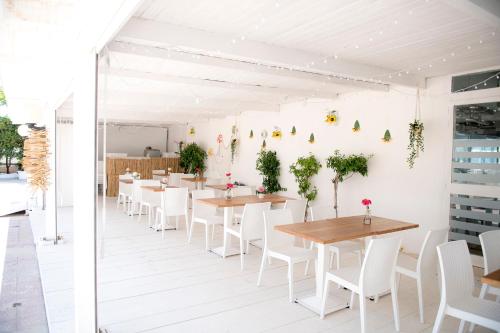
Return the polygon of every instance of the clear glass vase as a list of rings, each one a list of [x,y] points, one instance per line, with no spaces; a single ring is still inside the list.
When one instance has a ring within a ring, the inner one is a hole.
[[[371,223],[371,211],[369,207],[367,205],[365,215],[363,219],[363,223],[367,225],[370,225]]]
[[[228,200],[232,199],[232,189],[226,189],[224,196],[226,200]]]

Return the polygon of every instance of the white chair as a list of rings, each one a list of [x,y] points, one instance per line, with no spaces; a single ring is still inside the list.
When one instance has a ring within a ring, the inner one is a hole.
[[[292,212],[293,223],[303,223],[305,220],[305,216],[307,205],[307,200],[305,199],[297,199],[295,200],[288,200],[285,202],[284,209],[288,209]]]
[[[172,186],[180,187],[181,183],[181,176],[183,179],[186,175],[182,173],[170,173],[168,177],[168,183],[171,187]]]
[[[421,323],[424,323],[423,298],[423,282],[429,282],[437,277],[437,270],[438,264],[436,248],[437,246],[446,242],[448,234],[448,227],[434,230],[429,230],[424,240],[418,259],[416,259],[404,253],[400,253],[396,267],[396,271],[398,274],[398,280],[401,274],[416,280],[418,296],[420,319]]]
[[[493,230],[491,231],[485,232],[479,235],[484,261],[484,275],[490,274],[492,272],[500,269],[500,230]],[[486,284],[483,284],[480,293],[479,298],[484,299],[488,293],[496,296],[496,302],[500,302],[500,289],[492,287]],[[475,325],[471,324],[469,330],[471,333],[474,329]]]
[[[141,201],[142,201],[143,190],[140,186],[160,186],[160,181],[150,179],[146,180],[141,179],[139,180],[134,180],[131,191],[130,204],[128,214],[132,217],[136,213],[140,214],[143,210],[139,210]]]
[[[263,238],[264,232],[263,212],[270,209],[271,204],[269,201],[264,203],[246,204],[244,207],[240,225],[235,225],[225,226],[224,231],[224,244],[225,244],[223,256],[225,258],[227,252],[227,248],[229,244],[227,237],[236,236],[240,241],[241,271],[244,267],[244,252],[245,254],[244,245],[246,241],[246,254],[249,250],[249,242],[253,240],[258,240]]]
[[[224,179],[222,178],[207,177],[206,185],[223,185],[224,183]]]
[[[325,284],[323,292],[322,304],[320,317],[324,318],[326,303],[328,296],[329,280],[351,290],[350,308],[352,309],[354,304],[354,293],[359,294],[361,331],[362,333],[366,332],[366,298],[382,294],[389,290],[391,291],[394,321],[396,330],[399,331],[399,311],[397,297],[397,291],[395,277],[395,268],[397,257],[401,242],[398,238],[371,239],[370,240],[363,263],[361,267],[349,267],[325,273]]]
[[[186,226],[186,235],[189,236],[188,202],[188,188],[166,188],[162,194],[162,198],[161,207],[157,209],[156,216],[156,225],[158,225],[158,218],[160,218],[160,223],[162,230],[162,238],[164,238],[164,233],[168,217],[175,217],[176,223],[175,228],[179,231],[179,217],[184,215]]]
[[[151,226],[151,218],[153,215],[153,209],[161,206],[161,195],[159,192],[155,192],[148,190],[143,189],[141,186],[159,186],[161,185],[160,181],[153,179],[147,179],[145,180],[139,180],[134,182],[133,199],[132,198],[133,204],[138,205],[138,221],[139,223],[142,219],[144,207],[147,207],[148,217],[148,225]]]
[[[197,202],[197,199],[211,198],[215,198],[215,194],[213,190],[207,189],[205,190],[198,190],[192,191],[192,215],[190,229],[189,234],[188,243],[192,243],[191,242],[194,226],[197,223],[205,225],[205,234],[206,250],[210,250],[209,241],[209,226],[212,226],[212,238],[213,240],[214,228],[216,224],[223,225],[224,221],[223,216],[217,215],[217,211],[216,207],[201,203]]]
[[[329,266],[331,270],[333,267],[333,260],[334,254],[336,261],[336,268],[340,270],[341,264],[341,255],[350,252],[357,253],[360,267],[362,263],[362,259],[363,243],[359,240],[353,240],[351,241],[343,241],[334,243],[328,246],[331,252],[330,262]],[[311,223],[316,221],[323,220],[331,218],[335,218],[335,213],[334,209],[329,206],[314,206],[309,208],[309,215],[311,219]],[[309,262],[307,262],[305,269],[305,275],[308,275],[309,267]],[[310,244],[311,250],[314,246],[314,242]]]
[[[441,282],[441,300],[433,329],[433,333],[439,333],[445,316],[448,315],[461,319],[459,332],[463,332],[465,326],[465,322],[470,322],[500,332],[500,304],[491,301],[473,297],[474,284],[474,280],[471,257],[465,240],[460,240],[442,244],[437,247],[440,268]]]
[[[294,223],[292,211],[289,209],[280,209],[278,210],[270,210],[264,211],[264,245],[260,269],[258,277],[257,286],[260,286],[264,268],[269,257],[275,258],[287,262],[288,266],[289,294],[289,301],[293,303],[293,272],[294,264],[315,259],[315,252],[312,250],[306,249],[302,247],[297,247],[293,245],[294,237],[288,235],[274,230],[274,225],[290,224]]]
[[[232,195],[233,197],[244,196],[252,195],[255,193],[254,192],[251,186],[237,186],[232,189]],[[238,220],[242,218],[243,209],[240,207],[234,207],[233,210],[233,218]]]
[[[119,187],[117,201],[117,209],[122,202],[124,206],[124,210],[126,210],[126,206],[128,201],[128,197],[126,193],[130,193],[130,184],[127,184],[120,181],[121,180],[132,179],[132,178],[131,174],[122,174],[124,175],[119,175],[118,185]]]

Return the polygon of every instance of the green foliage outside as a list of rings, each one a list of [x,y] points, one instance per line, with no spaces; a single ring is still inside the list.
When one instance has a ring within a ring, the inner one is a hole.
[[[280,162],[275,151],[270,151],[262,150],[258,153],[258,157],[256,163],[256,170],[260,172],[258,173],[263,176],[263,181],[262,185],[265,187],[266,193],[273,193],[281,191],[287,191],[279,183],[280,169]]]
[[[6,166],[6,172],[10,174],[10,168],[12,164],[13,158],[20,162],[23,157],[23,145],[24,141],[22,137],[18,134],[17,130],[17,126],[13,124],[11,120],[7,117],[0,116],[0,161],[4,161]]]
[[[305,157],[299,157],[294,164],[290,165],[290,171],[295,177],[295,179],[299,187],[298,194],[303,198],[307,199],[308,203],[316,198],[318,191],[317,186],[312,187],[311,178],[315,175],[317,175],[322,166],[320,162],[316,158],[314,155],[310,154],[309,156]]]
[[[199,146],[195,143],[190,143],[183,148],[180,153],[180,158],[179,162],[181,167],[184,168],[185,172],[194,174],[198,170],[203,173],[206,169],[205,161],[207,157],[207,153]]]
[[[363,176],[367,176],[368,172],[368,161],[371,156],[366,156],[362,154],[358,154],[346,155],[340,153],[339,150],[336,150],[333,155],[329,156],[326,161],[327,163],[327,167],[334,171],[334,176],[332,180],[334,187],[334,209],[335,207],[337,218],[338,216],[338,202],[337,198],[338,188],[339,183],[342,182],[357,173],[361,174]]]

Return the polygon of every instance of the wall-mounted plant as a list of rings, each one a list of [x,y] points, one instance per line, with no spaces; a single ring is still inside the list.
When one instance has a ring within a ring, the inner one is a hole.
[[[311,145],[312,144],[315,142],[315,138],[313,133],[311,133],[308,141]]]
[[[283,138],[282,137],[282,132],[280,128],[276,126],[275,126],[273,131],[272,134],[272,138],[279,139]]]
[[[232,138],[231,141],[230,145],[231,153],[231,163],[233,163],[236,155],[237,149],[239,142],[237,138]]]
[[[330,125],[335,124],[337,121],[338,120],[337,111],[333,110],[332,110],[328,112],[325,119],[325,122]]]
[[[256,169],[263,178],[262,184],[265,188],[267,193],[274,193],[280,191],[287,191],[279,183],[280,169],[280,162],[275,151],[270,151],[262,150],[258,153],[258,157],[256,161]]]
[[[311,183],[311,178],[315,175],[317,175],[322,166],[320,162],[316,158],[314,155],[310,154],[309,156],[305,157],[299,157],[296,162],[291,165],[289,169],[291,173],[295,176],[296,183],[298,184],[298,193],[302,198],[307,199],[307,203],[309,204],[309,202],[315,200],[318,190],[315,185],[314,188]]]
[[[389,130],[387,129],[385,132],[383,137],[382,140],[385,143],[389,143],[392,139],[391,135]]]
[[[254,136],[253,130],[251,130],[249,136],[249,137],[251,140]]]
[[[189,143],[185,148],[181,150],[179,162],[181,167],[184,168],[185,172],[193,174],[196,173],[203,173],[206,169],[205,160],[207,157],[207,153],[199,146],[195,143]]]
[[[261,145],[261,149],[264,150],[266,149],[267,143],[266,145],[266,140],[263,140],[262,144]]]
[[[408,164],[410,169],[414,167],[415,159],[419,156],[419,152],[424,152],[424,139],[423,135],[424,127],[423,123],[419,120],[415,119],[412,123],[409,124],[409,144],[407,148],[409,152],[409,155],[407,159]]]
[[[293,126],[290,133],[293,137],[294,136],[296,135],[296,128],[297,127]]]
[[[353,126],[352,131],[355,132],[359,132],[361,128],[360,129],[360,124],[358,120],[356,120]]]
[[[327,163],[327,167],[334,171],[334,177],[332,178],[332,182],[334,185],[334,206],[336,213],[336,217],[338,217],[338,185],[342,182],[351,177],[355,174],[358,173],[363,176],[367,176],[368,172],[368,160],[373,155],[367,156],[362,154],[358,154],[346,155],[340,153],[339,150],[336,150],[333,155],[329,156],[326,161]]]
[[[189,134],[190,136],[194,136],[196,132],[194,127],[192,125],[189,129]]]

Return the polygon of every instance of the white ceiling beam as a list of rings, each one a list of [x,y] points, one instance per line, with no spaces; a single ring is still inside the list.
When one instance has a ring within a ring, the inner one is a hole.
[[[479,21],[487,23],[491,28],[496,29],[500,28],[500,1],[496,0],[444,0],[445,3],[454,8],[470,16],[475,18]]]
[[[255,66],[259,64],[267,65],[277,68],[282,67],[295,69],[292,71],[283,70],[278,74],[294,76],[300,75],[304,78],[323,80],[329,75],[346,76],[360,81],[349,80],[347,83],[353,85],[359,85],[372,77],[392,73],[394,69],[361,64],[339,59],[322,63],[325,56],[299,50],[286,48],[255,41],[245,40],[232,43],[232,37],[191,28],[178,26],[167,23],[137,18],[132,18],[123,28],[115,40],[153,46],[186,52],[186,61],[192,61],[192,53],[200,56],[196,63],[210,62],[214,64],[224,65],[220,60],[226,61],[226,67],[230,62],[232,67],[237,63],[250,65],[258,70],[267,69],[267,66]],[[396,83],[409,86],[415,86],[424,83],[423,78],[405,74],[401,76],[394,76],[390,81],[387,76],[383,81]],[[367,82],[361,87],[368,88],[376,88],[377,84]],[[270,69],[269,73],[274,73],[274,68]],[[346,84],[342,79],[338,81]]]
[[[161,73],[156,73],[111,67],[107,72],[109,75],[127,78],[142,79],[156,81],[173,83],[185,85],[193,85],[201,87],[216,87],[236,91],[243,91],[251,93],[256,93],[273,94],[285,96],[311,96],[311,90],[289,88],[263,84],[257,84],[237,82],[216,79],[181,76]],[[328,87],[330,91],[324,88],[318,89],[314,94],[315,97],[324,98],[336,98],[339,94],[329,87]]]

